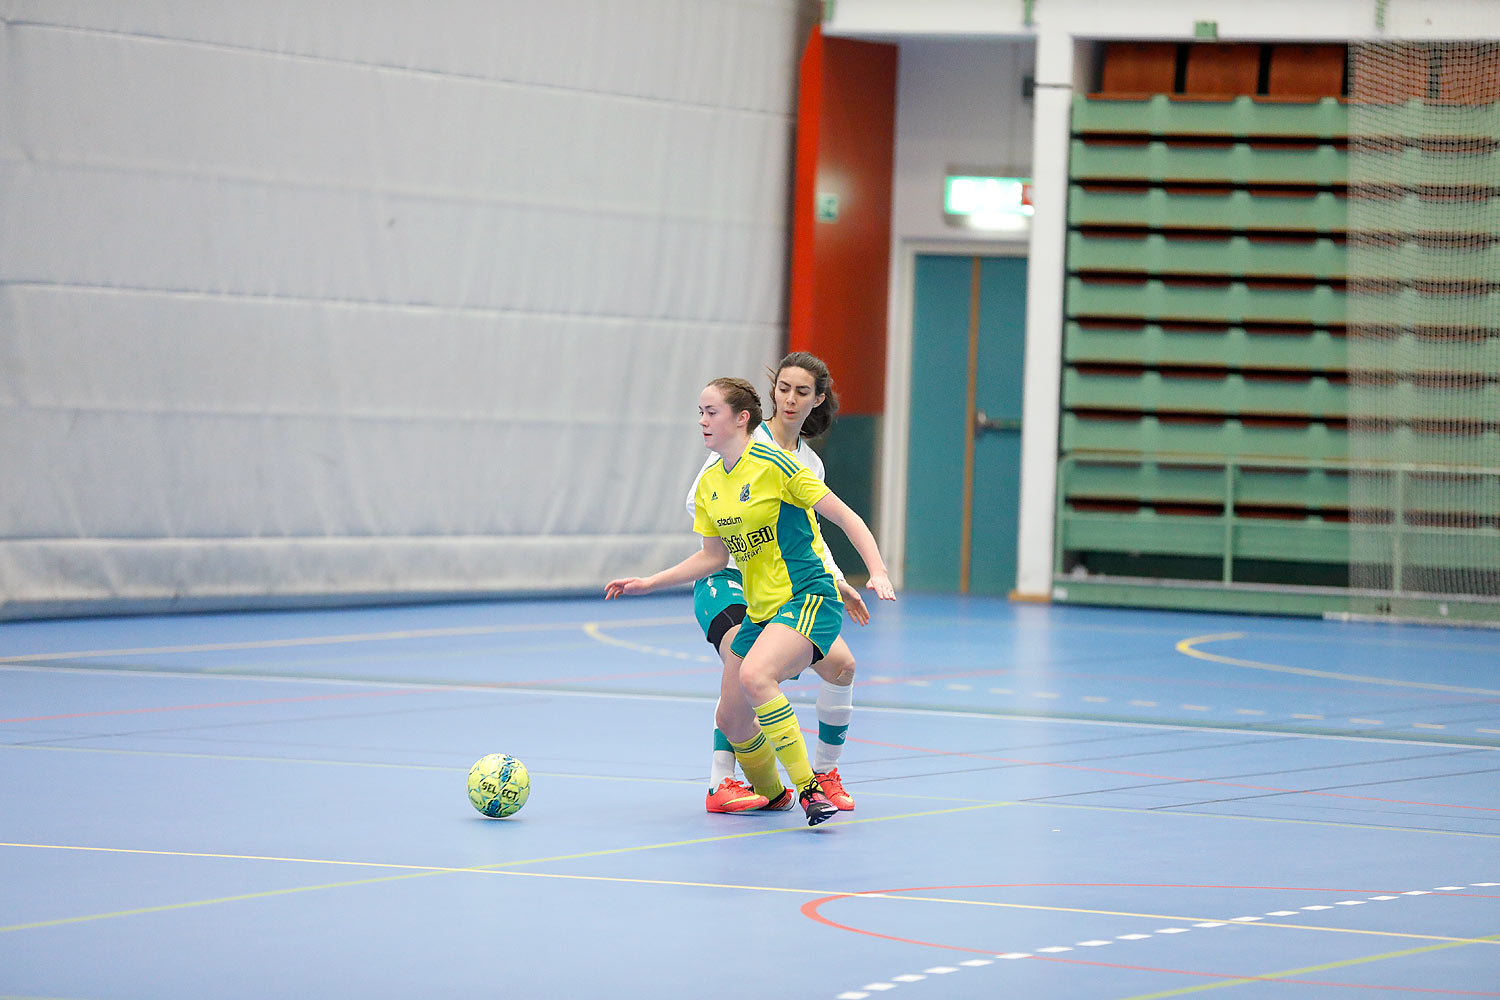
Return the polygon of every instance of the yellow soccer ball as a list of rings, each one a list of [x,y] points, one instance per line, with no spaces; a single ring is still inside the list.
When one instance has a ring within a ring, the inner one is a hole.
[[[529,774],[524,764],[510,755],[496,753],[484,756],[473,765],[468,776],[468,797],[473,807],[486,817],[501,818],[511,816],[521,809],[528,800],[530,788]]]

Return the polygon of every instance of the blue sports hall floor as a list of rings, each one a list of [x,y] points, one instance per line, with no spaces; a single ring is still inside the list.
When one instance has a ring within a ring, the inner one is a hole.
[[[617,601],[559,599],[358,609],[11,622],[0,628],[0,998],[792,997],[831,1000],[1027,997],[1145,999],[1221,991],[1225,997],[1500,996],[1500,631],[1053,606],[906,594],[845,633],[859,661],[856,712],[840,768],[858,808],[812,830],[797,812],[724,816],[703,811],[718,663],[694,626],[686,594]],[[515,754],[532,770],[531,801],[512,819],[486,820],[465,799],[469,765],[491,751]],[[814,685],[787,685],[808,730]]]

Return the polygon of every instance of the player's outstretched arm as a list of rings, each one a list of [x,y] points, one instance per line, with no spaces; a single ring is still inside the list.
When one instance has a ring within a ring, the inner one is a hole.
[[[814,505],[814,511],[838,525],[845,533],[864,562],[870,577],[867,586],[883,600],[895,600],[895,592],[873,536],[863,519],[831,491]]]
[[[869,611],[860,592],[842,578],[837,578],[836,583],[845,605],[846,611],[855,622],[862,626],[867,625],[870,620]]]
[[[676,565],[645,578],[634,577],[612,580],[605,586],[605,600],[622,596],[648,594],[656,590],[696,580],[722,569],[727,565],[729,557],[728,549],[720,538],[704,536],[702,548]]]

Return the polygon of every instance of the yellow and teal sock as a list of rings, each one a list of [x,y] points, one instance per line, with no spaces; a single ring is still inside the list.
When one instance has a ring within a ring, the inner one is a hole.
[[[781,795],[784,789],[777,768],[777,756],[763,733],[757,733],[751,740],[742,744],[731,741],[735,756],[742,770],[756,792],[772,800]]]
[[[801,789],[814,779],[805,744],[800,731],[795,713],[785,695],[778,696],[755,709],[762,732],[795,787]]]

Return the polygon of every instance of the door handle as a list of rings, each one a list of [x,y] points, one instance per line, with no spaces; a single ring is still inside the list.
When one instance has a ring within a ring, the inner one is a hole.
[[[1020,431],[1023,422],[1018,418],[1000,418],[994,419],[990,418],[985,410],[979,408],[975,414],[975,430],[977,435],[989,431]]]

